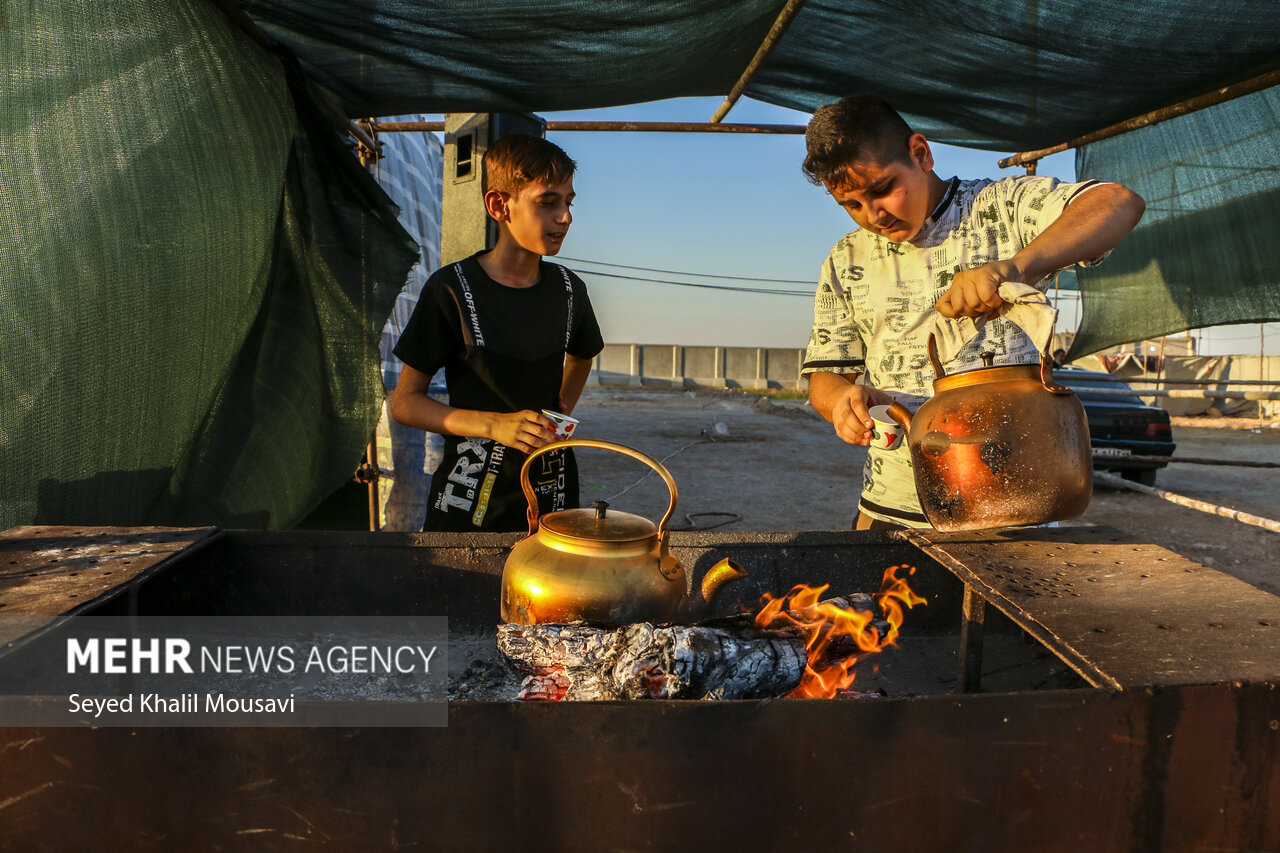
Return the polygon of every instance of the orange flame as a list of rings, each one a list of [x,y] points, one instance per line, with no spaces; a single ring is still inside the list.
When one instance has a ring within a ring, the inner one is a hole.
[[[855,681],[854,667],[864,654],[877,653],[887,646],[894,645],[904,618],[904,610],[928,602],[911,590],[905,578],[897,577],[898,569],[906,569],[908,576],[916,571],[915,567],[903,565],[886,568],[880,590],[874,597],[889,626],[888,633],[881,637],[879,628],[871,625],[874,614],[821,601],[821,597],[830,584],[815,587],[799,584],[781,598],[765,593],[764,605],[753,621],[761,629],[799,628],[805,640],[807,661],[805,674],[797,687],[787,695],[794,698],[832,698]]]

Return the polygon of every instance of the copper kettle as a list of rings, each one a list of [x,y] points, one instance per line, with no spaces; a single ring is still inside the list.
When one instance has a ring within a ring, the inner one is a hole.
[[[1070,389],[1053,382],[1051,363],[1042,353],[1039,364],[991,366],[992,356],[983,355],[987,366],[946,376],[937,355],[936,340],[929,336],[929,355],[935,371],[934,395],[913,415],[898,402],[889,411],[908,431],[908,441],[918,496],[926,518],[936,530],[955,531],[1039,524],[1080,516],[1092,498],[1092,460],[1086,415],[1078,398]]]
[[[711,569],[702,581],[699,598],[688,595],[686,573],[681,563],[669,552],[669,523],[677,503],[677,486],[667,469],[646,454],[622,445],[592,439],[573,439],[551,443],[528,454],[519,478],[528,503],[529,534],[513,546],[502,572],[500,613],[505,622],[524,624],[583,621],[612,626],[643,622],[669,623],[694,617],[715,596],[723,584],[745,574],[727,559]],[[528,475],[531,465],[542,454],[570,447],[590,447],[616,451],[648,464],[663,480],[671,494],[668,507],[657,524],[644,517],[614,510],[604,501],[596,501],[593,507],[561,510],[541,515]]]

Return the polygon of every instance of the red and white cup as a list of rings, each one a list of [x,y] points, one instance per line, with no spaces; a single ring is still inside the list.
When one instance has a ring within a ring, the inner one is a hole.
[[[888,450],[893,450],[901,445],[905,430],[902,425],[895,421],[889,413],[890,405],[879,405],[871,407],[868,411],[873,423],[870,446]]]
[[[572,437],[577,426],[580,422],[576,419],[570,416],[551,410],[544,409],[540,412],[549,419],[554,425],[556,434],[558,439],[567,439]]]

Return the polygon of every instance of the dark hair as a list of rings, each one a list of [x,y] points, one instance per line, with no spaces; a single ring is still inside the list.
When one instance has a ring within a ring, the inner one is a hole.
[[[807,152],[802,168],[808,179],[818,185],[841,186],[847,179],[846,168],[860,161],[873,161],[880,165],[895,162],[908,162],[910,157],[908,142],[913,132],[904,119],[883,99],[871,94],[857,94],[821,107],[813,114],[805,133]]]
[[[554,185],[564,183],[572,178],[576,170],[576,163],[558,146],[540,137],[523,134],[512,134],[500,138],[489,147],[483,158],[487,190],[496,190],[516,196],[529,183],[541,181]]]

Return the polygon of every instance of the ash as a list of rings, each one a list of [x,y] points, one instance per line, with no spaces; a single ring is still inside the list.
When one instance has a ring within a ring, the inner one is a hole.
[[[524,676],[511,667],[498,649],[495,630],[458,634],[451,632],[449,639],[449,653],[450,667],[448,683],[448,701],[512,701],[518,692]]]

